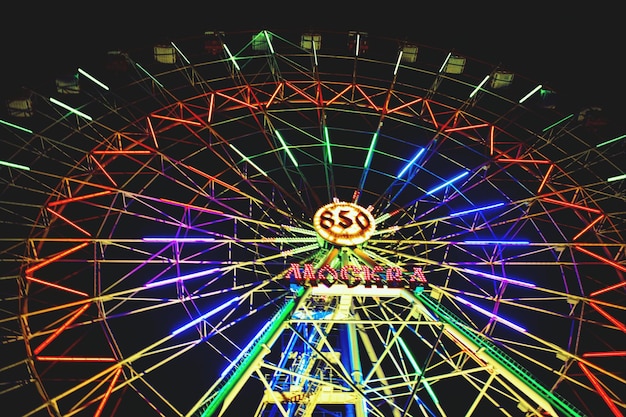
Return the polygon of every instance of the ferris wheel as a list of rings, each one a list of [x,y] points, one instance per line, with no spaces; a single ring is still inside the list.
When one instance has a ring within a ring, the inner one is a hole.
[[[461,416],[623,416],[626,412],[626,316],[623,170],[623,132],[605,137],[593,131],[593,110],[564,113],[550,88],[499,66],[406,40],[376,38],[361,32],[276,33],[265,31],[210,32],[133,51],[110,51],[100,65],[87,65],[43,88],[8,101],[2,124],[3,155],[0,159],[3,275],[3,335],[0,401],[21,416]]]

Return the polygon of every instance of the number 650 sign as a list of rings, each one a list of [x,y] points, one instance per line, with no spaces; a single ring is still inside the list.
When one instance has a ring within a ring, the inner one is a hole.
[[[375,221],[373,215],[367,210],[357,204],[346,202],[334,202],[325,205],[318,209],[313,218],[314,227],[318,234],[327,241],[334,244],[344,246],[353,246],[362,243],[371,237],[375,229]]]

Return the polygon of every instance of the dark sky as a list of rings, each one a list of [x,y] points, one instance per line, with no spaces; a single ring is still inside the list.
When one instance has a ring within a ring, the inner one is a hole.
[[[603,107],[617,118],[626,112],[623,96],[626,91],[626,75],[622,69],[624,30],[620,25],[622,11],[617,1],[608,6],[599,1],[582,3],[564,2],[560,7],[549,1],[537,2],[437,2],[433,4],[420,1],[401,2],[389,0],[374,2],[303,2],[239,1],[217,2],[172,2],[168,3],[125,1],[109,2],[46,2],[42,7],[32,2],[13,2],[1,11],[6,23],[1,25],[3,46],[2,59],[3,73],[1,91],[4,100],[19,85],[35,87],[48,79],[52,80],[67,67],[75,67],[111,49],[151,45],[163,37],[172,38],[200,34],[207,30],[233,31],[264,28],[278,32],[282,29],[317,29],[366,31],[371,34],[409,39],[430,46],[452,49],[471,57],[503,65],[520,74],[548,85],[560,94],[586,105]]]

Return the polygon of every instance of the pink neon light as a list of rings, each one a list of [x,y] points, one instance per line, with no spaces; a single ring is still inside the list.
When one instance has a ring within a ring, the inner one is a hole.
[[[59,205],[93,198],[106,195],[111,194],[111,191],[103,191],[95,193],[79,196],[61,200],[59,200],[48,203],[48,207],[53,207]]]
[[[595,378],[586,365],[579,361],[578,364],[581,369],[585,374],[592,384],[596,390],[596,391],[602,398],[606,404],[611,410],[616,417],[623,417],[623,415],[618,409],[596,378]]]
[[[47,210],[54,214],[54,215],[67,223],[78,230],[79,231],[89,237],[91,237],[91,234],[87,231],[68,219],[57,212],[53,210],[48,207]]]
[[[559,200],[548,198],[543,198],[543,201],[572,208],[583,210],[595,213],[601,214],[600,210],[587,207]]]
[[[116,359],[112,357],[81,357],[59,356],[36,356],[37,360],[41,361],[70,362],[116,362]]]
[[[27,280],[48,286],[54,288],[72,293],[87,297],[88,295],[89,294],[79,291],[63,286],[42,280],[27,275],[26,278]]]
[[[65,330],[88,308],[90,304],[85,304],[68,319],[65,324],[60,327],[37,347],[33,352],[36,356],[47,346],[55,339]]]
[[[79,245],[74,247],[58,253],[55,255],[25,270],[26,275],[28,275],[34,271],[39,269],[51,263],[83,248],[89,244],[89,242],[84,242]]]
[[[151,114],[151,117],[170,121],[179,122],[185,124],[189,124],[197,126],[202,126],[202,123],[195,121],[177,118],[169,117],[156,114]]]

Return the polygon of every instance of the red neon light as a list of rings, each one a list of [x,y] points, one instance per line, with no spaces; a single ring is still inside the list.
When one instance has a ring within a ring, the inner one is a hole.
[[[620,329],[622,332],[626,333],[626,326],[611,315],[598,306],[596,303],[592,302],[589,303],[592,308],[593,308],[598,312],[610,322]]]
[[[444,132],[448,133],[453,132],[479,128],[486,127],[490,125],[487,123],[483,123],[485,124],[471,125],[467,126],[450,128],[444,129]]]
[[[63,286],[42,280],[27,275],[26,278],[27,280],[45,285],[54,288],[72,293],[87,297],[88,295],[89,294],[79,291]]]
[[[352,85],[348,85],[345,89],[340,92],[334,97],[328,101],[327,101],[326,105],[328,106],[330,105],[339,98],[343,96],[344,92],[345,93],[352,88]]]
[[[425,100],[424,103],[430,116],[432,122],[435,128],[437,129],[439,128],[439,124],[438,124],[431,107],[430,106],[429,101]]]
[[[91,235],[89,232],[75,224],[75,223],[53,210],[48,207],[47,210],[54,214],[54,215],[67,223],[78,230],[79,231],[89,237],[91,237]]]
[[[622,271],[626,273],[626,266],[624,266],[608,259],[594,253],[583,248],[579,246],[573,246],[578,250],[601,261]],[[623,282],[615,285],[618,285],[615,288],[626,285],[626,282]],[[598,292],[591,294],[592,296]],[[606,290],[601,290],[602,293]],[[609,287],[612,288],[614,287]]]
[[[600,210],[587,207],[563,201],[550,198],[543,198],[543,201],[572,208],[583,210],[591,212],[600,214],[602,213]]]
[[[153,153],[151,152],[153,151],[145,150],[103,150],[101,151],[92,151],[93,154],[104,155],[145,155]]]
[[[592,384],[598,393],[602,398],[606,404],[616,417],[623,417],[623,414],[618,410],[616,406],[598,381],[589,370],[586,365],[579,361],[578,364],[581,369],[585,374]]]
[[[113,376],[105,394],[102,398],[97,410],[94,414],[94,417],[98,417],[101,415],[105,405],[115,385],[120,374],[121,374],[122,369],[121,367],[116,370],[114,375]]]
[[[285,84],[289,86],[291,88],[296,92],[314,104],[318,104],[316,100],[312,97],[291,83],[287,81],[285,81]]]
[[[36,356],[36,359],[40,361],[68,362],[116,362],[116,359],[112,357],[81,357],[59,356]]]
[[[581,236],[587,231],[594,226],[597,222],[601,220],[604,217],[601,213],[601,215],[584,228],[575,236],[574,236],[572,240],[576,240]]]
[[[77,246],[58,253],[55,255],[25,270],[26,275],[28,275],[32,272],[45,266],[51,263],[83,248],[89,244],[89,242],[83,242]]]
[[[53,207],[59,205],[93,198],[106,195],[111,194],[111,191],[102,191],[100,192],[74,197],[62,200],[59,200],[48,203],[48,207]]]
[[[91,304],[86,304],[83,306],[70,317],[67,321],[37,347],[33,352],[36,356],[38,354],[56,338],[74,322],[89,306]]]
[[[165,120],[177,122],[185,124],[189,124],[197,126],[202,126],[202,123],[195,121],[183,119],[164,116],[156,114],[151,114],[151,118],[152,117]]]

